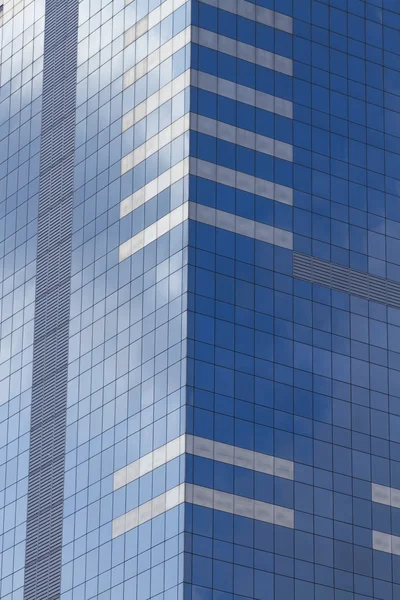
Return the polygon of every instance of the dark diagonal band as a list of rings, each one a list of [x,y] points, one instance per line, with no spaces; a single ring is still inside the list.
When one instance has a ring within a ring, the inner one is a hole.
[[[64,457],[65,449],[68,358],[72,216],[73,188],[78,14],[79,0],[46,0],[43,90],[37,256],[31,424],[24,600],[54,600],[60,598],[63,513]]]

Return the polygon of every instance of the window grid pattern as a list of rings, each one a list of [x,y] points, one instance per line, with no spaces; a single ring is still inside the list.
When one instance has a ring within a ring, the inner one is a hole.
[[[65,442],[61,600],[281,600],[395,600],[399,596],[400,536],[400,351],[398,161],[400,8],[394,0],[81,0],[79,7],[74,134],[74,176],[72,246],[64,261],[70,266],[68,384]],[[1,301],[0,384],[7,402],[0,403],[0,427],[12,436],[16,420],[29,423],[39,157],[44,4],[7,0],[2,14],[1,39],[0,141],[7,145],[7,159],[0,158]],[[21,600],[23,569],[17,544],[24,541],[26,463],[29,425],[21,425],[17,446],[12,438],[0,448],[0,476],[5,472],[4,524],[18,503],[18,525],[2,534],[1,597]],[[21,465],[16,491],[8,477]]]
[[[293,163],[276,156],[260,156],[256,148],[242,147],[200,132],[191,135],[190,156],[257,177],[262,177],[293,189],[293,203],[287,204],[197,174],[190,174],[189,200],[293,233],[293,251],[219,229],[215,224],[189,222],[188,404],[187,433],[294,461],[294,482],[266,476],[261,483],[256,473],[193,456],[188,478],[201,486],[255,497],[294,509],[294,530],[240,516],[223,514],[203,506],[187,505],[186,597],[191,599],[276,598],[324,600],[374,598],[394,599],[398,593],[399,509],[397,505],[399,456],[398,385],[399,367],[394,330],[398,317],[398,176],[397,171],[398,137],[394,124],[399,114],[398,76],[400,9],[394,2],[307,1],[251,2],[246,14],[237,9],[246,3],[205,0],[192,3],[193,25],[207,33],[192,40],[192,66],[196,74],[189,111],[293,146]],[[293,18],[292,29],[280,30],[253,17],[259,5]],[[257,62],[257,49],[251,53],[248,46],[284,57],[285,73]],[[287,112],[273,110],[277,105],[275,98],[284,99]]]
[[[187,221],[181,219],[157,241],[149,229],[187,205],[188,179],[181,164],[188,161],[189,134],[186,127],[177,132],[178,124],[189,118],[188,70],[190,65],[190,2],[144,0],[132,3],[104,2],[102,8],[89,2],[80,2],[73,227],[68,398],[66,446],[64,520],[61,599],[90,598],[156,597],[174,600],[183,596],[184,506],[169,502],[169,511],[150,512],[154,498],[170,495],[185,482],[185,457],[178,457],[161,468],[114,491],[114,472],[184,433],[186,395]],[[150,237],[128,260],[120,260],[122,244],[147,230]],[[126,514],[138,515],[137,526],[120,536],[113,536],[113,523]],[[152,138],[167,127],[176,134],[156,142]],[[178,169],[180,175],[173,180],[167,174]],[[153,182],[162,179],[166,183],[158,186]]]
[[[44,26],[44,2],[5,0],[0,13],[0,556],[0,597],[5,600],[22,600],[24,591],[24,575],[26,534],[32,376],[33,336],[35,297],[37,211],[39,184],[39,164]]]

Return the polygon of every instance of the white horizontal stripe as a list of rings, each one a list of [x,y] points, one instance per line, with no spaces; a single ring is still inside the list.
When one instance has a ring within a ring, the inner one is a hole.
[[[189,69],[183,73],[146,99],[124,115],[122,123],[122,131],[125,131],[147,116],[166,102],[190,86],[190,71]]]
[[[186,483],[185,486],[185,502],[240,516],[290,528],[294,528],[294,511],[287,508],[220,491],[204,487]]]
[[[283,99],[206,73],[192,69],[186,71],[154,93],[123,116],[122,131],[125,131],[191,85],[194,87],[220,95],[242,103],[246,104],[292,119],[293,117],[293,103]]]
[[[259,65],[292,76],[293,74],[293,65],[292,60],[245,43],[215,33],[205,29],[187,26],[187,28],[169,40],[125,73],[124,78],[124,88],[128,87],[150,71],[161,64],[161,62],[165,60],[184,47],[191,41],[198,44]]]
[[[192,113],[191,116],[190,128],[198,132],[226,141],[266,154],[288,161],[293,161],[293,148],[290,144],[261,135],[245,129],[239,128],[229,124],[200,115]]]
[[[120,202],[120,218],[122,218],[185,176],[190,172],[190,174],[244,191],[286,204],[293,205],[293,190],[285,186],[212,163],[191,157],[187,157],[144,186]]]
[[[249,105],[293,119],[293,104],[289,101],[222,78],[200,71],[192,69],[191,74],[191,85],[199,88],[231,99]]]
[[[264,67],[273,70],[292,76],[293,74],[293,63],[291,59],[270,52],[265,50],[210,31],[205,29],[192,26],[192,42],[200,45]]]
[[[189,158],[187,157],[141,188],[133,194],[121,201],[120,206],[120,218],[122,218],[172,185],[184,177],[189,173]]]
[[[186,452],[194,455],[237,466],[287,479],[293,480],[294,476],[294,462],[247,449],[200,437],[186,434]]]
[[[372,492],[372,501],[375,502],[398,508],[400,508],[400,490],[397,489],[373,483],[371,484]]]
[[[221,166],[214,163],[190,157],[190,174],[203,178],[244,191],[277,201],[289,205],[293,205],[293,189],[267,180],[266,180],[249,175],[240,171]]]
[[[293,249],[293,236],[290,232],[226,212],[191,202],[186,202],[122,244],[119,249],[119,262],[123,261],[189,218],[202,223],[261,241],[289,249]]]
[[[176,52],[185,47],[191,40],[191,28],[189,25],[188,27],[162,45],[137,64],[124,74],[124,80],[123,84],[125,89],[130,86],[153,69],[157,67],[165,60],[170,57]]]
[[[162,4],[150,12],[125,32],[124,39],[125,48],[132,43],[138,38],[145,34],[153,27],[160,23],[163,19],[167,17],[188,1],[186,0],[165,0]]]
[[[119,249],[119,260],[120,262],[131,256],[146,246],[188,219],[189,202],[186,203],[178,207],[122,244]]]
[[[289,249],[293,248],[293,237],[292,233],[284,230],[226,212],[219,210],[200,204],[190,202],[189,213],[189,218],[196,221],[218,228],[261,241]]]
[[[218,139],[242,146],[255,151],[276,157],[292,162],[293,158],[293,147],[289,144],[219,121],[193,113],[188,113],[166,127],[133,151],[123,157],[121,161],[121,176],[127,172],[171,142],[185,133],[190,129]]]
[[[241,16],[248,19],[252,20],[289,33],[293,33],[293,21],[291,17],[283,14],[263,7],[257,4],[249,2],[245,0],[200,0],[204,3]]]
[[[114,473],[114,485],[112,489],[116,490],[128,484],[164,464],[185,453],[248,469],[283,478],[293,480],[294,476],[294,462],[254,451],[196,436],[184,434],[149,453],[119,470]]]
[[[113,520],[112,525],[112,538],[115,538],[162,514],[184,502],[185,498],[185,484],[182,484],[166,492]]]
[[[143,161],[160,150],[165,146],[182,135],[189,130],[190,122],[190,112],[175,121],[130,153],[122,158],[121,163],[121,175],[123,175]]]
[[[149,501],[113,520],[112,525],[112,537],[115,538],[185,502],[212,509],[289,528],[294,528],[294,511],[287,508],[208,488],[200,486],[184,483]]]
[[[142,476],[163,465],[177,457],[185,453],[186,443],[186,437],[184,433],[183,435],[156,449],[135,461],[120,469],[114,473],[114,482],[113,487],[114,491],[128,484]]]
[[[373,549],[376,550],[397,555],[400,555],[400,537],[392,535],[377,531],[373,531]]]

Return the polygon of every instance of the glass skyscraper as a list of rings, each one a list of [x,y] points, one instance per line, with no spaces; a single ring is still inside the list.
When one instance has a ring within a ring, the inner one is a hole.
[[[0,600],[400,600],[400,0],[0,0]]]

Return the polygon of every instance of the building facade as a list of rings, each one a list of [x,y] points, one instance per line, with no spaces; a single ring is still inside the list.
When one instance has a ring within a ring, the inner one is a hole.
[[[389,0],[4,0],[0,12],[0,598],[5,600],[400,600],[400,2]]]

